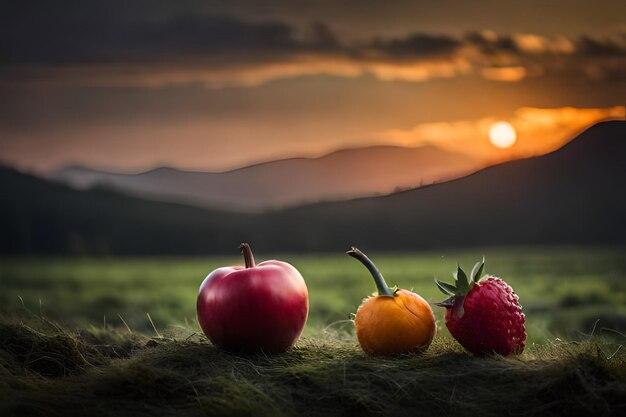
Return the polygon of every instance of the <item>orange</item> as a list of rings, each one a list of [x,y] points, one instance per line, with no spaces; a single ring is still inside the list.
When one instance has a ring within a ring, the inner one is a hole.
[[[382,275],[370,259],[358,249],[354,247],[346,253],[359,260],[368,268],[376,283],[378,290],[378,295],[366,298],[358,309],[355,318],[355,326],[358,340],[363,350],[370,355],[392,355],[415,352],[423,352],[429,347],[436,333],[436,325],[434,313],[429,304],[419,295],[410,291],[400,289],[393,291],[388,287]]]
[[[355,322],[357,337],[362,348],[367,353],[373,355],[392,355],[419,351],[423,352],[429,347],[436,333],[436,325],[433,311],[430,306],[422,297],[417,294],[400,288],[393,296],[373,296],[365,299],[357,311]]]

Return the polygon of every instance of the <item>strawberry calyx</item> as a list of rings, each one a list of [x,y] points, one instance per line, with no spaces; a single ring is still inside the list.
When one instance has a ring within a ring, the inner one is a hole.
[[[463,316],[464,312],[463,305],[465,297],[476,284],[480,281],[484,267],[485,259],[483,256],[483,259],[475,264],[469,277],[467,275],[460,266],[461,265],[457,264],[457,271],[453,275],[455,281],[455,285],[440,281],[436,277],[434,281],[441,292],[449,296],[450,297],[441,302],[435,304],[442,307],[449,308],[453,308],[456,316],[459,318]]]

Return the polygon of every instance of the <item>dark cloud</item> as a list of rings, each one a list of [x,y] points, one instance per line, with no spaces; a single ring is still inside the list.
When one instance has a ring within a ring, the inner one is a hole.
[[[419,33],[400,38],[386,39],[379,38],[365,44],[348,45],[324,22],[316,22],[300,30],[284,22],[243,20],[232,16],[194,14],[186,10],[179,10],[168,16],[158,16],[142,13],[143,9],[130,7],[126,3],[110,2],[108,8],[86,6],[92,2],[65,1],[53,4],[28,1],[9,8],[0,19],[0,34],[3,40],[0,46],[3,65],[28,64],[70,64],[160,62],[176,60],[187,61],[237,60],[244,56],[249,61],[280,58],[295,53],[341,53],[354,56],[368,56],[373,52],[392,58],[409,58],[433,56],[451,52],[460,45],[459,40],[447,36]],[[67,14],[58,11],[67,10]]]
[[[423,81],[438,77],[449,78],[474,72],[495,80],[516,81],[524,77],[554,71],[576,71],[595,80],[615,79],[625,68],[626,37],[601,38],[583,35],[576,38],[522,33],[502,34],[483,30],[463,35],[435,34],[422,31],[393,36],[372,35],[358,41],[339,34],[322,20],[304,27],[280,20],[243,18],[233,15],[215,15],[205,4],[186,0],[165,3],[142,0],[130,2],[118,0],[100,1],[59,0],[54,2],[26,0],[10,2],[0,15],[0,74],[7,85],[17,80],[82,83],[92,85],[133,85],[152,86],[198,82],[213,87],[237,85],[256,85],[276,79],[315,74],[327,74],[352,77],[370,73],[382,80]]]
[[[464,36],[464,40],[475,47],[482,52],[489,55],[505,52],[510,53],[519,53],[520,51],[511,36],[505,35],[498,35],[490,31],[474,31],[476,32],[471,32]]]
[[[151,61],[193,58],[207,58],[216,53],[237,53],[241,54],[270,51],[274,54],[296,49],[316,48],[316,45],[300,42],[294,39],[294,29],[285,23],[277,22],[250,22],[227,16],[198,15],[183,13],[157,19],[134,12],[128,15],[124,14],[124,8],[114,13],[108,12],[98,13],[98,9],[88,10],[81,6],[66,8],[73,13],[60,15],[55,20],[47,17],[48,7],[9,10],[2,18],[0,33],[3,40],[0,49],[3,64],[60,64]]]
[[[579,53],[594,56],[626,56],[626,32],[619,38],[612,39],[610,38],[594,38],[587,36],[581,36],[578,42],[578,49]]]
[[[328,25],[322,22],[316,22],[311,25],[310,30],[312,39],[312,43],[318,47],[324,48],[333,49],[337,48],[341,46],[341,42],[339,38],[332,30]]]
[[[450,53],[462,45],[461,41],[450,36],[436,35],[430,35],[422,33],[414,33],[402,38],[386,39],[376,39],[365,49],[371,49],[383,52],[386,56],[393,57],[407,58],[437,56]]]

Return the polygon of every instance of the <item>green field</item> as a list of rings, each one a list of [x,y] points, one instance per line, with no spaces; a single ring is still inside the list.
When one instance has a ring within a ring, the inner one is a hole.
[[[26,308],[34,312],[70,325],[101,327],[105,326],[122,327],[121,316],[132,330],[149,333],[154,331],[146,316],[148,312],[160,332],[174,326],[196,328],[195,299],[199,285],[210,271],[220,266],[243,263],[239,256],[229,258],[57,259],[0,259],[0,308],[6,313],[18,313]],[[434,287],[433,278],[450,280],[458,260],[468,270],[484,253],[486,257],[486,272],[504,278],[519,295],[526,315],[530,342],[540,343],[558,337],[571,339],[590,332],[599,318],[598,327],[622,332],[626,331],[626,248],[591,248],[585,249],[549,248],[517,249],[486,249],[460,252],[448,251],[422,253],[370,254],[385,276],[389,284],[414,290],[432,303],[446,298]],[[299,269],[307,282],[310,295],[310,313],[304,336],[314,335],[328,327],[349,332],[352,326],[349,320],[363,298],[375,290],[374,284],[365,268],[346,255],[300,255],[280,254],[266,255],[257,253],[257,261],[274,258],[289,262]],[[438,318],[442,317],[442,309],[434,307]]]
[[[195,317],[195,299],[198,286],[206,274],[218,266],[241,263],[239,257],[179,259],[0,259],[0,415],[235,415],[242,416],[275,415],[348,416],[421,414],[428,415],[618,415],[626,411],[626,353],[622,346],[626,340],[626,260],[624,248],[599,248],[526,248],[386,254],[370,254],[390,284],[414,290],[431,302],[444,298],[434,286],[433,277],[448,279],[458,261],[468,269],[485,253],[487,259],[486,272],[504,278],[517,291],[526,314],[529,339],[525,353],[516,358],[472,357],[453,341],[441,321],[442,311],[435,306],[440,328],[434,344],[426,354],[387,358],[369,358],[358,348],[350,319],[363,297],[373,292],[375,285],[364,267],[346,255],[255,254],[258,262],[269,257],[289,261],[301,271],[309,287],[311,308],[305,333],[295,349],[278,355],[228,353],[215,348],[200,334]]]

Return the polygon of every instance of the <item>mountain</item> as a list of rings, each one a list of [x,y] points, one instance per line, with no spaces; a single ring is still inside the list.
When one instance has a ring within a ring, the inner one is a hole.
[[[559,150],[547,155],[497,165],[460,179],[380,197],[363,198],[344,202],[320,203],[260,214],[232,213],[143,200],[102,190],[79,191],[7,169],[0,169],[0,252],[6,254],[192,254],[233,253],[240,241],[250,241],[259,252],[278,251],[340,251],[353,244],[368,250],[405,250],[482,245],[519,244],[626,244],[626,122],[603,122],[590,128]]]
[[[459,246],[513,244],[565,244],[626,243],[626,121],[600,123],[590,128],[559,150],[542,156],[509,162],[487,168],[464,178],[378,198],[369,198],[339,203],[319,204],[278,212],[266,223],[279,230],[288,224],[290,233],[283,235],[279,246],[272,241],[274,248],[297,248],[301,250],[324,248],[338,250],[352,243],[368,248],[390,250]]]
[[[179,202],[203,207],[231,209],[242,211],[258,211],[296,205],[308,202],[339,200],[390,193],[399,189],[405,189],[459,177],[480,168],[480,162],[465,155],[449,152],[430,146],[411,148],[391,146],[374,146],[370,147],[341,150],[318,158],[294,158],[263,163],[225,172],[193,172],[164,167],[137,174],[114,173],[95,170],[80,166],[67,166],[51,173],[46,178],[81,189],[96,187],[113,189],[130,195],[161,201]]]

